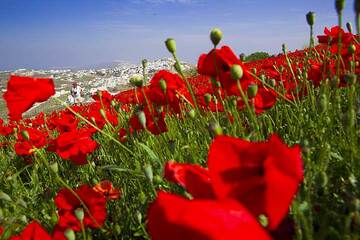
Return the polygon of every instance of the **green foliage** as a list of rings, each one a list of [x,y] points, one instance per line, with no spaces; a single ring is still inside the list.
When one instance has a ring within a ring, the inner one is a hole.
[[[251,54],[245,58],[246,62],[250,62],[260,60],[265,59],[271,56],[268,53],[264,52],[256,52]]]

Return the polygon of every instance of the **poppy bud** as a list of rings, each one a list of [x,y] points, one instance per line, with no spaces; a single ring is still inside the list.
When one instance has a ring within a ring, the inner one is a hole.
[[[217,46],[221,40],[222,38],[222,32],[219,28],[215,28],[211,31],[210,36],[210,38],[212,42],[215,45],[213,46]]]
[[[192,109],[188,111],[187,114],[191,119],[194,119],[196,115],[196,113],[194,109]]]
[[[114,100],[113,99],[110,103],[112,107],[115,107],[116,105],[116,101]]]
[[[238,80],[242,78],[243,74],[243,70],[241,66],[237,64],[234,64],[231,68],[231,76],[234,80]]]
[[[174,66],[175,70],[179,73],[182,72],[183,69],[180,63],[179,62],[175,62]]]
[[[245,62],[246,58],[246,55],[243,53],[241,53],[239,57],[242,62]]]
[[[55,163],[50,164],[50,168],[54,173],[58,173],[58,166],[57,162],[53,162]]]
[[[136,213],[136,218],[139,224],[143,223],[142,222],[142,216],[141,212],[137,210]]]
[[[138,120],[143,128],[146,129],[146,116],[144,112],[142,111],[138,111],[137,110],[136,115],[138,119]]]
[[[338,14],[340,14],[343,10],[345,7],[345,0],[335,0],[335,7]]]
[[[209,106],[210,102],[211,102],[212,98],[211,94],[207,93],[204,95],[204,100],[207,106]]]
[[[310,11],[310,13],[309,11],[306,15],[307,24],[308,22],[309,26],[313,26],[315,22],[315,17],[316,17],[315,13]]]
[[[152,166],[150,164],[146,164],[144,168],[145,175],[149,182],[152,183],[153,181],[153,173]]]
[[[74,212],[77,219],[81,222],[83,221],[84,217],[84,210],[81,208],[77,208]]]
[[[268,218],[266,215],[262,214],[258,216],[258,219],[261,225],[265,228],[267,227],[269,223]]]
[[[142,67],[145,68],[147,67],[148,63],[147,59],[143,59],[142,62]]]
[[[348,48],[348,53],[350,54],[354,54],[356,50],[356,46],[354,44],[350,44]]]
[[[354,32],[353,31],[351,22],[347,22],[346,25],[348,32],[350,33]]]
[[[28,131],[24,130],[22,130],[21,133],[22,137],[27,141],[31,140],[30,139],[30,137]]]
[[[320,111],[322,112],[326,112],[328,108],[328,103],[327,96],[325,94],[321,94],[319,102]]]
[[[273,88],[276,86],[276,80],[274,79],[269,79],[268,81],[270,86]]]
[[[354,9],[356,14],[360,14],[360,0],[355,0],[354,3]]]
[[[265,82],[266,78],[267,77],[263,74],[260,75],[260,80],[261,82]]]
[[[169,140],[169,148],[171,152],[171,153],[175,153],[176,143],[176,141],[174,140]]]
[[[65,236],[67,240],[75,240],[76,238],[75,239],[75,234],[73,230],[70,228],[66,229],[64,232],[64,236]]]
[[[249,98],[254,98],[257,94],[258,90],[258,86],[256,84],[252,84],[248,86],[248,90],[247,90]]]
[[[354,85],[356,83],[357,79],[357,75],[352,73],[348,73],[344,75],[345,80],[347,84],[352,85]]]
[[[160,87],[165,94],[167,89],[167,84],[165,80],[161,79],[159,82]]]
[[[211,122],[210,122],[209,126],[209,130],[213,136],[218,136],[223,135],[223,131],[221,127],[218,122],[213,121]]]
[[[165,42],[167,48],[169,52],[173,54],[176,53],[176,41],[174,39],[170,38],[168,38]]]
[[[8,202],[12,201],[11,197],[7,194],[1,191],[0,192],[0,199],[6,201],[10,201]]]
[[[283,53],[286,53],[287,52],[287,48],[286,44],[282,44],[282,49]]]
[[[139,75],[134,75],[130,78],[130,82],[133,86],[138,87],[142,87],[143,85],[143,76]]]
[[[255,75],[257,74],[257,70],[258,69],[254,68],[252,70]]]

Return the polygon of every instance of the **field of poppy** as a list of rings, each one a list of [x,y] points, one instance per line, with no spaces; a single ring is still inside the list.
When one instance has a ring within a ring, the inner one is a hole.
[[[342,16],[345,0],[335,0],[335,7],[340,19],[338,25],[324,30],[324,34],[317,36],[319,44],[315,44],[312,28],[315,23],[315,13],[310,12],[305,16],[310,29],[310,47],[302,51],[288,52],[285,44],[281,55],[246,63],[234,53],[230,46],[221,46],[222,32],[216,28],[211,31],[210,39],[215,47],[199,57],[196,76],[184,76],[178,57],[175,39],[167,39],[164,44],[176,62],[174,66],[177,72],[159,71],[149,80],[146,74],[146,61],[143,62],[144,74],[130,79],[133,88],[115,95],[102,91],[93,96],[94,103],[68,106],[60,100],[52,98],[65,105],[62,110],[25,119],[21,116],[36,103],[45,101],[55,94],[53,79],[11,76],[3,97],[8,107],[8,120],[0,120],[0,231],[2,239],[89,239],[152,239],[157,240],[210,239],[214,240],[257,239],[360,239],[360,88],[357,77],[360,72],[360,23],[355,34],[350,23],[343,29]],[[356,0],[354,6],[358,23],[360,16],[360,1]]]

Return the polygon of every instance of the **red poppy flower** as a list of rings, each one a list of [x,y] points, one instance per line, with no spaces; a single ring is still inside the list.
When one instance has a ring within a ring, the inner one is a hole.
[[[155,135],[158,135],[164,132],[167,132],[167,126],[165,120],[165,112],[158,113],[157,111],[151,111],[153,112],[152,116],[148,108],[145,108],[143,111],[145,115],[145,119],[146,129]],[[131,126],[134,130],[140,130],[144,129],[144,127],[139,120],[138,114],[134,113],[130,119],[129,122]]]
[[[93,189],[95,191],[100,193],[106,197],[112,200],[116,200],[120,198],[120,190],[113,187],[113,185],[110,181],[106,180],[104,180],[94,186]]]
[[[211,50],[208,54],[202,54],[199,59],[197,67],[199,73],[204,75],[216,77],[220,81],[222,86],[227,94],[228,95],[240,95],[236,82],[236,80],[232,79],[230,72],[231,68],[234,64],[240,65],[243,70],[243,76],[240,81],[243,89],[246,90],[249,85],[254,82],[253,78],[248,72],[246,67],[228,46],[224,46],[220,49],[215,49]]]
[[[86,206],[88,210],[87,212],[76,196],[73,195],[69,189],[63,189],[59,191],[55,198],[55,203],[58,209],[59,219],[58,223],[58,227],[62,229],[70,228],[75,231],[81,231],[81,224],[75,214],[75,210],[79,209],[83,209],[84,213],[83,223],[85,227],[96,228],[100,228],[104,223],[106,219],[106,198],[101,194],[95,191],[87,185],[83,185],[74,191]]]
[[[48,119],[47,122],[49,128],[58,130],[61,134],[63,132],[67,132],[78,129],[77,128],[79,123],[79,119],[76,118],[74,114],[67,110],[60,111],[62,112],[52,114]]]
[[[34,221],[33,221],[25,227],[20,235],[14,236],[11,237],[10,240],[50,240],[52,239],[50,235],[46,232],[38,222]]]
[[[212,186],[208,170],[200,166],[196,165],[185,164],[177,163],[171,161],[166,164],[164,172],[164,176],[167,180],[178,184],[183,187],[195,198],[215,199],[215,195]]]
[[[102,90],[104,91],[100,91],[96,93],[96,94],[92,96],[93,99],[98,102],[101,103],[106,106],[110,106],[112,99],[113,101],[113,97],[108,91]]]
[[[69,132],[64,132],[59,135],[51,144],[49,148],[50,151],[56,152],[59,156],[65,160],[71,160],[74,164],[79,165],[83,165],[87,163],[87,159],[86,158],[87,154],[91,153],[95,151],[98,145],[95,141],[91,139],[93,132],[94,131],[84,128],[80,130],[73,130]]]
[[[171,73],[165,70],[161,70],[154,75],[150,82],[149,89],[145,92],[150,101],[159,105],[165,105],[169,104],[175,112],[180,112],[180,98],[177,92],[181,92],[182,96],[188,96],[189,94],[186,89],[184,81],[176,74]],[[161,80],[165,81],[166,87],[165,94],[160,85]]]
[[[12,133],[13,133],[14,126],[8,125],[4,125],[3,126],[4,122],[1,118],[0,121],[0,135],[5,136],[7,136],[11,134]]]
[[[24,136],[20,133],[19,132],[17,141],[14,146],[15,150],[18,155],[25,156],[31,155],[33,152],[34,148],[38,148],[39,149],[43,147],[47,144],[46,138],[46,134],[34,128],[28,128],[22,130],[27,132],[29,136],[28,140],[24,138]]]
[[[52,79],[48,78],[38,78],[26,77],[14,76],[12,75],[9,81],[7,87],[7,91],[3,95],[6,102],[9,113],[8,113],[10,120],[18,120],[22,119],[22,114],[33,106],[34,103],[46,101],[50,97],[55,94],[55,89],[54,84]]]
[[[210,146],[208,161],[209,173],[215,194],[219,200],[232,198],[236,199],[249,209],[256,216],[264,214],[269,218],[269,229],[275,229],[287,213],[292,200],[297,191],[299,185],[303,178],[303,172],[300,148],[296,146],[292,148],[287,147],[275,134],[266,142],[250,142],[235,138],[224,136],[217,137]]]
[[[220,202],[211,200],[188,200],[175,195],[163,192],[159,192],[156,200],[151,205],[148,211],[148,221],[147,226],[152,239],[155,240],[211,240],[232,240],[245,239],[270,240],[271,238],[252,215],[240,204],[235,201]]]

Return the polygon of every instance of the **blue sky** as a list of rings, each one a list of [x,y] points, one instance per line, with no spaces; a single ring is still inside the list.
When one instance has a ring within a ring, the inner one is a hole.
[[[256,51],[266,51],[272,53],[280,52],[282,43],[286,43],[291,50],[303,47],[308,41],[308,27],[305,20],[305,14],[309,11],[315,11],[317,15],[315,33],[322,33],[325,26],[335,25],[337,21],[333,0],[303,0],[297,1],[285,0],[101,0],[0,0],[0,69],[31,68],[88,67],[109,63],[119,60],[129,61],[134,63],[139,62],[144,58],[151,60],[169,56],[164,46],[164,40],[169,37],[176,39],[180,58],[195,64],[200,53],[206,52],[210,49],[209,32],[213,27],[220,27],[224,35],[223,44],[228,44],[238,53],[243,52],[247,54]],[[352,1],[347,1],[344,20],[353,22]]]

